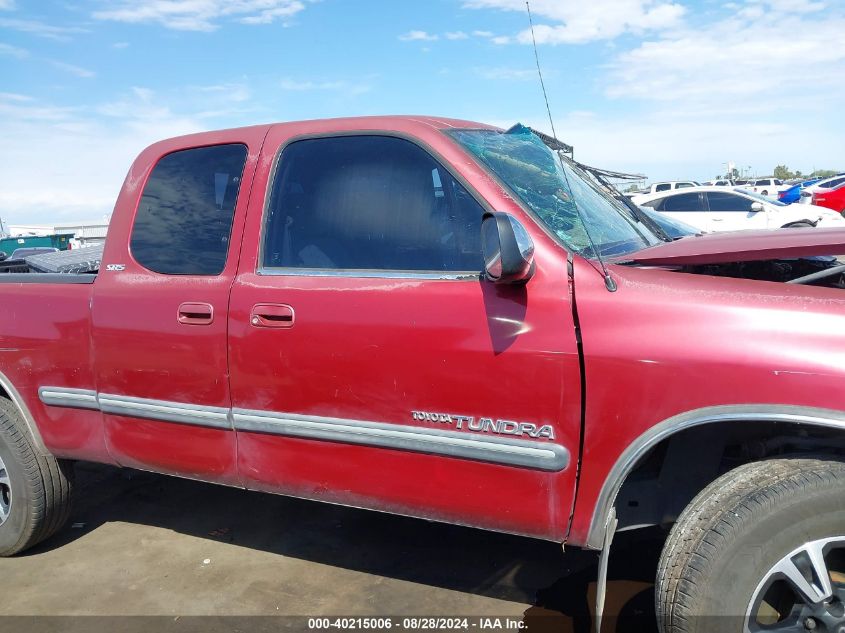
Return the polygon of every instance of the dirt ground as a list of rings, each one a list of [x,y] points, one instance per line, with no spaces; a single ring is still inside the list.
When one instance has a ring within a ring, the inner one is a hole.
[[[76,504],[69,525],[57,536],[20,556],[0,561],[0,615],[40,617],[0,618],[0,629],[60,630],[79,617],[54,620],[42,616],[119,616],[118,622],[131,622],[126,616],[160,616],[170,622],[186,616],[306,616],[423,615],[512,617],[527,625],[530,630],[590,631],[598,554],[572,548],[564,554],[557,544],[246,491],[151,474],[80,463],[77,468]],[[618,534],[611,559],[606,630],[653,632],[653,575],[660,544],[656,535]]]

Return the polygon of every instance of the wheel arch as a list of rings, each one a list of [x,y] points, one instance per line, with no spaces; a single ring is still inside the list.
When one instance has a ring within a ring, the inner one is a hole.
[[[18,410],[25,424],[29,436],[32,441],[33,447],[38,453],[44,456],[51,455],[44,443],[37,425],[22,396],[9,379],[1,370],[0,372],[0,396],[9,400]]]
[[[655,447],[688,430],[714,424],[753,422],[788,424],[793,427],[813,427],[840,431],[845,435],[845,411],[790,405],[729,405],[708,407],[690,411],[671,417],[649,428],[626,447],[606,476],[594,508],[586,540],[584,546],[591,549],[602,549],[608,524],[613,517],[614,506],[620,491],[630,475],[636,470]]]

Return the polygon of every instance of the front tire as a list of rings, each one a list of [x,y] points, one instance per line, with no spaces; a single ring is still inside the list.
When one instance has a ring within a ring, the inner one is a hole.
[[[12,556],[50,537],[64,525],[69,515],[73,477],[73,463],[50,456],[39,455],[33,448],[24,422],[15,406],[8,399],[0,398],[0,556]]]
[[[659,562],[655,589],[656,613],[662,633],[722,632],[760,632],[777,623],[778,631],[842,631],[845,625],[845,463],[837,459],[796,457],[770,460],[744,465],[720,477],[701,492],[682,513],[670,533]]]

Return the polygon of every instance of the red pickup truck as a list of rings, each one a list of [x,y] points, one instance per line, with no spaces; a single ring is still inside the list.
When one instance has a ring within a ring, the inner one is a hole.
[[[601,175],[565,157],[554,140],[517,125],[507,131],[477,123],[430,117],[371,117],[275,124],[191,135],[153,144],[134,161],[116,204],[98,274],[0,274],[0,554],[13,555],[54,534],[68,517],[74,460],[85,460],[524,535],[601,551],[598,612],[613,533],[656,525],[671,529],[656,575],[657,614],[663,631],[762,630],[772,624],[839,631],[845,623],[845,267],[829,255],[845,254],[845,230],[799,229],[693,236],[671,241],[650,218],[607,185]]]

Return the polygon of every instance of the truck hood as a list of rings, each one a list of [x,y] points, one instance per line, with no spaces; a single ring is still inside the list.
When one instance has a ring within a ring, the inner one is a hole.
[[[845,228],[795,228],[789,229],[738,231],[691,236],[647,248],[612,260],[615,263],[634,263],[643,265],[672,266],[698,265],[799,258],[813,256],[845,254]]]

